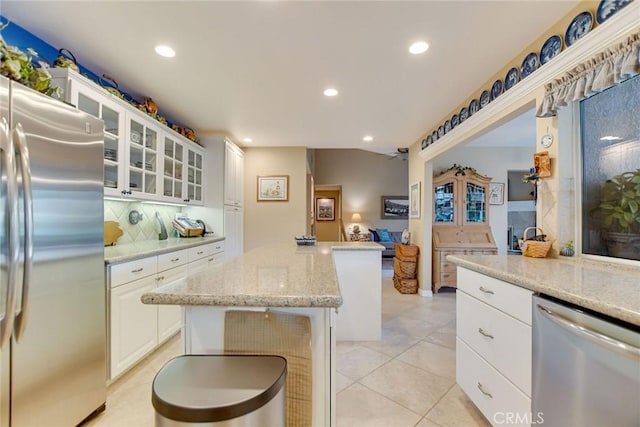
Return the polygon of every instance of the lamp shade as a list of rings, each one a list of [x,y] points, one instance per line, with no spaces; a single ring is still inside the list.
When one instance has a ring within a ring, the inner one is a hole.
[[[358,213],[353,213],[351,219],[352,222],[358,222],[362,221],[362,218],[360,214]]]

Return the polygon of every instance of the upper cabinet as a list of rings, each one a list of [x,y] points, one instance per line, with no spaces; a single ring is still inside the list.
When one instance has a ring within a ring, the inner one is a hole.
[[[240,206],[243,205],[244,154],[242,150],[230,141],[225,139],[224,192],[224,205]]]
[[[197,205],[203,205],[204,183],[204,163],[205,150],[193,142],[77,73],[67,68],[52,68],[53,84],[60,87],[63,100],[74,105],[79,109],[104,120],[105,124],[104,139],[104,196]]]
[[[471,169],[467,169],[462,173],[455,169],[433,178],[434,192],[434,225],[450,225],[454,226],[473,225],[487,225],[489,221],[488,200],[489,194],[488,189],[491,178],[474,173]]]

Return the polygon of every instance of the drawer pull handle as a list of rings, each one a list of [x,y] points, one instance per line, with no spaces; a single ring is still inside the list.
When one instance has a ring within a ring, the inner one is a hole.
[[[180,260],[180,258],[175,258],[170,260],[172,261],[170,262],[176,262]]]
[[[210,262],[214,261],[214,258],[209,258],[208,261]]]
[[[221,246],[217,246],[214,248],[218,249],[221,249]]]
[[[204,253],[204,251],[199,251],[198,250],[197,255],[200,255]]]
[[[494,336],[486,332],[481,328],[479,328],[478,331],[480,334],[488,338],[493,339],[494,339]]]
[[[494,292],[492,290],[484,288],[483,286],[480,286],[479,289],[482,292],[488,294],[492,294],[493,296]]]
[[[136,269],[130,271],[133,273],[137,273],[142,272],[144,268],[140,268]]]
[[[165,277],[163,276],[159,276],[157,279],[157,281],[161,281],[165,279]]]
[[[479,381],[477,385],[478,388],[481,392],[482,393],[490,398],[493,398],[492,394],[489,393],[484,390],[482,385]]]

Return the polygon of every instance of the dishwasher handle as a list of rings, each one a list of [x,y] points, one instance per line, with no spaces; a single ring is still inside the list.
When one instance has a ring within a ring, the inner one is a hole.
[[[581,338],[586,339],[591,342],[610,351],[612,351],[634,360],[640,360],[640,348],[631,345],[602,334],[598,332],[579,324],[540,304],[536,304],[538,311],[545,317],[560,327]]]

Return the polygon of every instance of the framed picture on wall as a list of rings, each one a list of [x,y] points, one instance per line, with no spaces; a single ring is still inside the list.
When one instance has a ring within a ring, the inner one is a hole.
[[[267,176],[257,176],[257,201],[288,201],[289,185],[289,175],[271,175]]]
[[[335,198],[322,198],[318,197],[320,198],[316,198],[316,221],[335,221]]]
[[[493,183],[493,182],[489,184],[489,205],[502,205],[504,202],[504,183]]]
[[[381,219],[408,219],[409,209],[409,201],[407,196],[381,196]]]
[[[411,218],[420,218],[421,214],[421,196],[420,192],[421,184],[418,180],[418,182],[411,184],[410,189],[410,204],[409,202],[410,209],[409,213]]]

